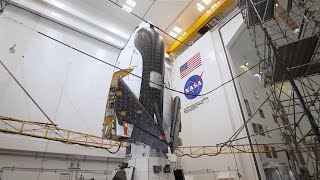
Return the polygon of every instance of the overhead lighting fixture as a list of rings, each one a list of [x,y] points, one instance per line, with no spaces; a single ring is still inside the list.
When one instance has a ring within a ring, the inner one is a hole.
[[[112,42],[116,40],[112,37],[108,36],[107,36],[106,37],[107,40]]]
[[[248,66],[249,64],[250,63],[246,62],[244,64],[240,66],[241,69],[248,70]]]
[[[175,32],[172,31],[168,34],[171,36],[175,38],[177,35]]]
[[[212,1],[213,0],[202,0],[206,5],[210,4]]]
[[[257,80],[262,81],[262,78],[260,74],[255,74],[254,76]]]
[[[123,5],[122,9],[130,13],[131,11],[132,13],[132,8],[126,5]]]
[[[200,10],[200,12],[204,10],[204,6],[199,3],[197,3],[197,8],[199,12]]]
[[[55,6],[59,8],[64,8],[65,6],[65,5],[55,0],[52,0],[51,3]]]
[[[135,7],[136,6],[136,2],[132,0],[127,0],[126,3],[127,4],[132,7]]]
[[[180,34],[182,30],[178,27],[176,27],[172,30],[179,34],[179,32]]]
[[[61,15],[54,12],[49,13],[53,16],[60,18],[63,17]]]

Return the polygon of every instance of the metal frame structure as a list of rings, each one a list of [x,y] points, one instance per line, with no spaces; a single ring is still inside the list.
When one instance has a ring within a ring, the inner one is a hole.
[[[187,155],[191,157],[195,157],[203,155],[214,156],[221,154],[250,153],[268,153],[275,152],[270,148],[264,148],[264,146],[270,147],[272,145],[276,147],[275,151],[286,151],[289,156],[289,164],[298,179],[310,179],[310,175],[319,180],[319,147],[320,135],[319,131],[320,117],[320,102],[319,98],[320,88],[320,83],[313,79],[320,79],[320,50],[319,46],[320,20],[320,11],[315,0],[240,0],[238,3],[244,19],[247,24],[259,57],[258,61],[262,62],[259,68],[264,79],[267,92],[270,96],[269,101],[272,108],[275,119],[283,136],[284,143],[258,144],[240,144],[234,145],[225,143],[221,145],[211,146],[177,147],[176,156],[182,156]],[[5,132],[69,143],[99,148],[108,149],[123,146],[122,142],[111,141],[101,137],[59,128],[52,124],[28,121],[2,116],[0,116],[0,131]],[[301,47],[300,52],[310,57],[300,61],[296,58],[283,53],[280,49],[290,50],[291,45],[297,48]],[[312,37],[317,39],[314,46],[309,45],[305,47],[295,44]],[[8,2],[4,0],[0,0],[0,15]],[[284,90],[284,86],[289,86],[293,91],[289,94]],[[303,49],[312,49],[311,54]],[[285,9],[283,3],[287,6]],[[296,62],[291,64],[288,62]]]
[[[316,80],[320,78],[320,47],[319,49],[320,17],[319,2],[312,0],[240,0],[238,3],[243,17],[253,41],[257,52],[258,60],[261,64],[259,67],[268,95],[270,95],[269,101],[272,108],[274,119],[277,123],[279,127],[286,127],[279,129],[287,148],[289,166],[294,171],[296,179],[320,179],[319,159],[320,155],[319,147],[320,137],[319,129],[320,121],[320,103],[319,99],[320,83]]]
[[[207,156],[215,156],[221,154],[229,154],[250,153],[273,153],[277,152],[286,151],[287,149],[286,144],[282,143],[274,143],[271,145],[275,145],[276,148],[274,149],[271,148],[270,144],[253,144],[253,152],[249,144],[240,144],[223,146],[219,145],[213,146],[200,146],[182,147],[178,147],[176,152],[174,153],[179,157],[184,156],[186,155],[190,157],[194,157],[206,155]]]
[[[48,123],[36,122],[23,120],[4,116],[0,116],[0,132],[17,134],[22,135],[39,138],[62,142],[64,143],[75,144],[91,147],[106,149],[117,148],[120,146],[122,147],[126,147],[122,142],[105,139],[102,137],[74,131],[61,128],[58,128],[52,124]]]
[[[53,125],[49,123],[37,122],[23,120],[4,116],[0,116],[0,132],[16,134],[21,135],[50,140],[57,141],[65,143],[83,145],[83,146],[99,148],[104,149],[108,149],[120,147],[126,147],[123,142],[106,139],[102,137],[92,135],[78,132],[70,130],[59,128],[58,129]],[[194,146],[186,147],[182,146],[178,147],[175,153],[178,156],[186,156],[194,157],[206,155],[209,156],[215,156],[219,154],[227,154],[250,153],[272,153],[276,152],[287,151],[289,147],[284,143],[273,143],[271,144],[253,144],[254,150],[252,151],[249,144],[225,145],[222,144],[214,146]],[[276,149],[272,149],[269,145],[273,145]],[[305,150],[307,147],[304,147]]]
[[[2,14],[3,13],[5,8],[9,3],[7,0],[0,0],[0,14]]]

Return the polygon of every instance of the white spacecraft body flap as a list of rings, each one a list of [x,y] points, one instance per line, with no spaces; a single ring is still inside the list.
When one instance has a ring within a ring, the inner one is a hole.
[[[143,60],[140,52],[135,48],[134,41],[136,33],[142,28],[145,27],[149,27],[150,25],[146,23],[141,23],[139,26],[131,36],[128,42],[124,48],[121,52],[118,58],[117,64],[116,64],[119,68],[124,69],[133,69],[132,74],[130,74],[123,78],[124,81],[131,90],[135,96],[139,99],[140,95],[141,83],[142,79],[139,77],[142,77],[143,65]],[[138,75],[136,76],[133,75]]]
[[[164,90],[163,97],[164,95],[163,102],[163,126],[167,141],[170,142],[171,138],[170,137],[171,128],[172,118],[171,111],[172,101],[173,95],[171,90],[164,88]],[[171,80],[171,75],[172,67],[168,61],[169,60],[165,60],[164,73],[164,82],[165,86],[170,88],[172,87]]]

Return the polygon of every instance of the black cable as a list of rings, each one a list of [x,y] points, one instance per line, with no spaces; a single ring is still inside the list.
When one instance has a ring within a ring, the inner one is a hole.
[[[114,65],[104,61],[100,59],[82,51],[72,46],[58,40],[41,32],[34,30],[38,33],[48,38],[61,44],[74,50],[83,54],[96,60],[100,62],[108,65],[117,69],[128,73],[143,80],[157,85],[172,91],[182,94],[186,95],[199,96],[204,96],[209,94],[222,87],[228,83],[234,81],[235,79],[240,77],[247,72],[256,67],[261,63],[265,61],[266,60],[263,60],[258,63],[247,70],[236,76],[230,80],[213,89],[206,93],[197,95],[190,94],[186,93],[170,88],[169,88],[164,85],[159,84],[145,79],[144,78],[127,71]],[[219,153],[215,155],[207,155],[210,156],[214,156],[219,155],[224,145],[222,146],[221,147]],[[225,143],[229,143],[228,142],[232,143],[231,139],[235,134]],[[237,138],[237,136],[243,128],[242,126],[242,128],[236,136]],[[18,23],[20,22],[14,21]],[[51,122],[53,121],[48,120]],[[201,154],[199,157],[202,156]],[[22,23],[21,23],[19,24],[24,24]],[[38,107],[39,108],[41,109],[42,108]],[[248,119],[251,120],[251,118]],[[255,114],[257,111],[254,113]],[[237,130],[236,133],[238,132]]]
[[[17,5],[12,3],[9,3],[7,4],[23,10],[34,15],[39,16],[39,17],[54,23],[71,30],[76,32],[80,34],[88,37],[102,43],[107,45],[111,47],[119,50],[123,50],[123,46],[122,48],[116,46],[111,43],[109,43],[98,38],[93,36],[86,33],[81,32],[83,31],[77,30],[77,29],[70,26],[64,25],[64,24],[57,21],[55,21],[47,17],[29,9]]]
[[[247,72],[256,67],[261,63],[265,61],[266,60],[263,60],[258,63],[247,70],[236,76],[232,79],[224,83],[210,91],[206,93],[197,95],[186,93],[167,87],[162,84],[159,84],[157,83],[146,79],[133,73],[123,69],[117,66],[110,63],[104,61],[96,57],[89,54],[74,47],[58,40],[41,32],[37,31],[40,34],[50,39],[59,43],[72,49],[96,60],[107,65],[115,68],[119,70],[127,73],[143,80],[156,85],[181,94],[193,96],[203,96],[207,95],[211,93],[232,81],[240,77]]]
[[[156,85],[167,89],[174,92],[185,95],[196,96],[196,97],[201,96],[205,96],[217,90],[227,84],[242,76],[244,74],[253,69],[259,65],[266,60],[262,60],[256,64],[245,71],[226,82],[223,83],[217,87],[211,90],[206,93],[201,94],[197,95],[187,93],[171,88],[165,86],[165,85],[154,82],[146,79],[133,73],[123,69],[117,66],[110,63],[104,61],[96,57],[89,54],[74,47],[56,39],[50,36],[43,33],[32,28],[27,26],[20,22],[10,18],[6,16],[8,18],[17,23],[25,26],[48,38],[63,45],[72,49],[93,59],[107,65],[119,70],[127,73],[143,80]],[[118,56],[119,57],[120,53]]]
[[[248,120],[246,120],[244,124],[242,124],[234,134],[226,141],[222,143],[216,144],[218,145],[222,144],[219,149],[219,151],[215,154],[203,154],[195,156],[194,156],[187,154],[179,154],[175,153],[176,156],[180,157],[184,156],[188,156],[192,158],[198,158],[205,155],[208,156],[215,156],[219,155],[222,151],[222,148],[226,146],[232,146],[231,144],[235,141],[236,141],[235,139],[240,133],[244,128],[259,111],[259,110],[267,101],[270,97],[271,95],[271,93],[257,109]]]
[[[173,37],[169,34],[163,30],[159,27],[153,24],[152,24],[143,18],[134,13],[130,12],[127,13],[129,13],[141,20],[152,25],[154,27],[161,31],[163,33],[167,35],[175,40],[188,47],[190,47],[190,45],[185,43],[174,37]],[[110,0],[108,1],[115,5],[121,8],[123,7],[117,3],[112,1],[113,0]]]
[[[112,148],[105,148],[109,153],[114,154],[118,153],[118,151],[119,151],[121,147],[121,142],[118,148],[115,152],[109,151],[111,150],[108,150]]]
[[[246,70],[233,78],[228,81],[227,81],[223,83],[219,86],[207,92],[208,93],[201,94],[198,96],[204,96],[209,94],[225,85],[231,82],[240,77],[244,74],[253,69],[259,65],[263,62],[267,60],[265,59],[266,60],[262,60],[258,63]]]

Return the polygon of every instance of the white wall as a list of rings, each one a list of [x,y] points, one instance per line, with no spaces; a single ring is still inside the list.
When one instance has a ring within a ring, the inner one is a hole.
[[[238,104],[232,83],[230,83],[205,96],[209,98],[209,101],[201,105],[195,110],[184,114],[183,109],[190,105],[203,99],[203,97],[198,97],[192,100],[188,100],[184,95],[178,94],[182,100],[182,131],[181,135],[183,142],[183,146],[192,146],[213,145],[227,141],[230,136],[234,133],[243,122]],[[201,94],[206,93],[219,86],[223,83],[231,79],[226,58],[220,38],[218,29],[228,18],[227,18],[210,32],[206,34],[179,56],[177,58],[173,67],[173,72],[174,88],[178,90],[183,91],[184,86],[189,77],[196,74],[199,75],[203,72],[203,88]],[[184,171],[192,171],[210,169],[216,171],[216,178],[230,170],[231,176],[238,180],[237,171],[237,166],[240,173],[244,179],[257,179],[254,166],[251,155],[247,154],[240,155],[220,155],[211,157],[205,156],[195,159],[187,157],[181,158],[181,165]],[[199,51],[202,59],[202,65],[187,76],[182,79],[180,78],[179,67]],[[242,20],[241,15],[235,18],[235,22],[230,22],[234,28],[228,28],[221,30],[223,35],[223,39],[229,42],[240,27]],[[186,176],[190,179],[211,179],[215,177],[210,173],[190,173]],[[246,136],[243,130],[239,137]],[[239,142],[246,144],[246,141]]]
[[[113,68],[52,40],[38,33],[38,31],[43,33],[111,64],[115,64],[119,50],[101,42],[95,40],[49,21],[16,8],[8,6],[0,17],[0,32],[1,36],[0,49],[0,59],[10,70],[18,80],[52,120],[61,128],[101,136],[107,95],[109,90],[109,85],[113,72]],[[124,151],[120,149],[120,153],[113,155],[104,150],[79,146],[9,134],[0,133],[0,148],[4,151],[24,150],[29,153],[44,152],[48,155],[55,153],[62,155],[70,154],[88,157],[92,156],[118,158],[124,158]],[[21,89],[1,65],[0,70],[0,115],[28,120],[48,123],[48,121]],[[15,156],[0,155],[0,168],[6,166],[66,168],[70,163],[66,161],[60,163],[48,161],[41,165],[41,160],[32,158]],[[93,163],[87,162],[82,169],[97,169],[98,165],[103,170],[108,163],[104,162]],[[4,172],[2,179],[21,179],[21,174],[14,172],[10,173]],[[40,179],[57,179],[57,174],[43,174]],[[33,179],[36,173],[26,174],[23,179]],[[11,53],[9,49],[16,43],[15,53]],[[116,148],[111,150],[115,152]]]
[[[111,179],[111,171],[118,167],[122,160],[121,159],[117,160],[105,158],[93,158],[89,156],[69,155],[49,154],[45,154],[35,153],[30,153],[19,151],[14,152],[12,151],[0,151],[0,180],[13,180],[17,179],[34,180],[54,180],[61,179],[61,173],[69,173],[68,177],[73,180],[80,178],[81,174],[87,179],[94,178],[100,180]]]
[[[257,111],[259,107],[267,97],[267,93],[270,94],[270,86],[264,86],[264,83],[255,77],[259,72],[264,70],[257,67],[244,74],[244,75],[237,79],[237,86],[241,93],[242,102],[246,118],[248,118],[246,108],[242,100],[246,98],[249,102],[252,113],[253,112]],[[246,70],[239,67],[248,62],[250,67],[257,64],[259,59],[256,54],[256,50],[252,42],[252,38],[244,26],[243,30],[239,31],[239,36],[233,39],[233,43],[226,45],[228,46],[227,51],[229,58],[232,62],[235,74],[236,76]],[[274,120],[272,116],[275,112],[273,112],[269,101],[260,108],[264,111],[265,118],[261,118],[258,114],[252,118],[251,123],[248,124],[250,134],[254,134],[252,123],[260,123],[263,127],[264,131],[274,129],[284,125],[280,117],[278,117],[279,126]],[[303,111],[298,100],[296,98],[295,112],[301,112],[294,117],[293,112],[292,101],[282,102],[286,112],[292,115],[288,115],[289,122],[293,124],[295,119],[299,119],[303,116],[303,117],[299,125],[300,130],[297,131],[298,140],[310,131],[311,127],[306,116],[303,115]],[[311,95],[319,89],[319,75],[316,75],[309,77],[310,81],[305,77],[295,81],[299,89],[303,96],[311,94]],[[253,144],[254,142],[269,144],[280,143],[284,143],[284,139],[281,134],[286,131],[283,129],[273,131],[265,134],[265,136],[260,135],[252,137]],[[267,162],[279,162],[288,165],[288,161],[285,152],[278,152],[278,158],[269,158],[263,153],[257,154],[257,158],[260,169],[263,171],[263,164]],[[292,87],[288,81],[283,84],[280,100],[287,100],[291,98],[287,96],[292,96]],[[319,100],[318,102],[314,96],[305,98],[306,103],[314,100],[316,106],[310,106],[310,103],[307,103],[315,118],[319,117],[315,107],[319,107]],[[315,168],[310,165],[315,163],[309,156],[309,161],[306,153],[304,153],[305,161],[310,163],[308,167],[310,174],[313,174]],[[281,87],[281,83],[275,84],[279,89],[275,90],[278,97],[279,95],[279,90]],[[306,141],[310,140],[313,142],[312,137]],[[301,82],[306,85],[302,86]],[[270,97],[272,101],[274,98]],[[287,107],[291,104],[290,108]],[[280,116],[279,113],[276,115]]]
[[[0,22],[2,27],[1,32],[4,38],[1,39],[0,49],[1,53],[0,58],[48,115],[56,123],[61,127],[95,135],[101,135],[102,124],[109,84],[114,68],[97,61],[89,57],[50,39],[36,32],[39,31],[77,48],[85,52],[111,64],[115,64],[119,50],[86,37],[67,29],[9,6],[2,17]],[[1,67],[1,93],[0,114],[30,120],[44,122],[48,122],[16,84]],[[9,48],[13,46],[16,43],[16,53],[10,53]],[[8,17],[23,23],[24,26],[7,18]]]
[[[244,103],[244,99],[247,99],[252,113],[257,112],[260,106],[266,118],[261,118],[259,112],[254,115],[248,124],[249,134],[254,134],[252,123],[257,123],[262,125],[264,131],[265,131],[277,128],[279,126],[274,122],[273,115],[272,117],[273,112],[269,101],[265,101],[267,97],[266,91],[269,95],[269,89],[265,87],[263,81],[261,81],[256,77],[262,70],[257,67],[251,70],[244,74],[236,80],[236,84],[239,91],[240,96],[242,105],[246,119],[250,118],[249,117],[246,107]],[[257,64],[259,59],[256,55],[256,50],[251,40],[251,37],[245,27],[239,33],[239,35],[229,47],[227,51],[229,58],[232,63],[234,69],[235,77],[247,70],[239,67],[247,62],[249,68]],[[252,143],[257,144],[266,144],[283,143],[280,132],[279,130],[266,133],[265,132],[265,136],[259,135],[251,137]],[[283,151],[278,153],[278,158],[267,158],[265,153],[257,153],[256,157],[262,177],[264,177],[263,163],[268,162],[279,162],[284,163],[288,165],[286,155]],[[263,150],[265,148],[262,146],[258,146]],[[264,103],[262,107],[261,105]]]

